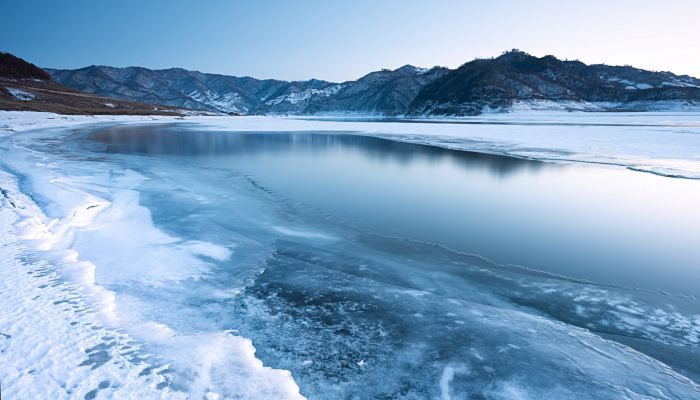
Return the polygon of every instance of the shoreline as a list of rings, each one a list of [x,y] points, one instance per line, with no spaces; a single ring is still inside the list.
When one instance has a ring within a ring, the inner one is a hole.
[[[692,149],[700,148],[700,113],[651,113],[628,115],[605,113],[539,113],[507,114],[494,117],[475,117],[466,122],[421,120],[401,121],[368,121],[265,116],[192,116],[188,117],[130,116],[68,116],[46,113],[0,111],[0,134],[38,129],[65,128],[106,123],[147,123],[176,123],[195,126],[199,129],[238,132],[252,131],[261,132],[292,131],[345,132],[460,150],[496,154],[543,161],[578,162],[622,166],[636,171],[674,178],[700,179],[700,155]],[[644,119],[644,123],[627,122],[633,118]]]

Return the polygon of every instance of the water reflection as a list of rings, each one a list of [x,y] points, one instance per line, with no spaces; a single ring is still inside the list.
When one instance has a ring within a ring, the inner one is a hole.
[[[200,131],[177,125],[149,125],[108,128],[94,132],[86,142],[76,141],[95,150],[129,158],[137,154],[145,169],[154,160],[177,163],[179,168],[201,170],[198,191],[209,187],[220,188],[223,182],[214,171],[224,171],[249,177],[259,187],[318,215],[330,215],[337,224],[347,223],[392,236],[409,237],[486,257],[500,263],[516,264],[567,276],[600,282],[695,293],[699,273],[700,247],[696,245],[700,232],[700,182],[672,179],[630,171],[623,168],[585,164],[564,164],[453,150],[350,133],[296,132],[222,132]]]
[[[418,161],[426,161],[432,163],[448,161],[467,169],[481,169],[500,177],[524,170],[536,171],[545,168],[563,168],[562,165],[505,156],[455,150],[359,135],[351,133],[299,132],[250,132],[192,131],[176,126],[146,126],[112,127],[101,130],[92,135],[91,139],[104,144],[106,152],[158,155],[196,156],[249,155],[288,152],[310,152],[316,154],[327,152],[359,151],[365,156],[381,161],[388,161],[406,164]]]

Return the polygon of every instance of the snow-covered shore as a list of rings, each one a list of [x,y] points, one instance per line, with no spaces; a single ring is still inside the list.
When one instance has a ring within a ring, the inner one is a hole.
[[[104,325],[99,309],[109,304],[109,294],[98,287],[82,285],[63,279],[70,270],[82,269],[85,278],[94,273],[89,262],[68,260],[74,252],[67,250],[60,252],[50,248],[53,260],[35,257],[32,247],[46,245],[52,232],[47,225],[42,239],[39,230],[43,214],[33,201],[19,190],[17,178],[0,170],[0,248],[0,291],[3,295],[0,304],[0,348],[3,354],[0,366],[4,397],[20,399],[40,398],[69,399],[79,395],[94,399],[102,390],[110,388],[115,396],[147,398],[184,398],[184,394],[157,387],[165,382],[159,374],[144,374],[144,370],[157,367],[143,363],[133,356],[140,346],[128,336]],[[26,227],[36,228],[33,237]],[[96,292],[105,296],[100,300],[96,299]]]
[[[140,123],[157,122],[172,122],[182,119],[177,117],[161,116],[138,116],[116,115],[63,115],[45,112],[21,111],[4,111],[0,110],[0,134],[4,132],[19,132],[36,129],[66,128],[102,123],[121,123],[136,122]]]
[[[155,226],[148,209],[139,204],[139,195],[131,188],[146,178],[134,172],[115,173],[107,166],[105,170],[93,169],[95,176],[65,176],[60,172],[68,163],[47,161],[46,154],[29,150],[11,141],[2,141],[4,135],[0,134],[3,157],[0,162],[0,292],[4,295],[0,305],[0,373],[4,396],[11,398],[94,399],[105,393],[115,398],[174,399],[197,398],[220,399],[218,390],[234,388],[240,398],[266,398],[299,399],[299,391],[289,372],[270,368],[255,357],[255,348],[250,340],[227,331],[175,334],[168,326],[130,315],[126,306],[117,310],[115,293],[96,283],[97,265],[103,267],[100,271],[115,280],[140,282],[150,288],[167,286],[185,279],[197,279],[209,266],[200,256],[216,259],[228,258],[230,254],[226,248],[201,241],[188,241],[170,236]],[[90,117],[62,117],[40,113],[22,113],[12,119],[14,131],[82,126],[93,123]],[[172,386],[168,376],[169,368],[176,364],[194,377],[187,390]],[[166,362],[142,348],[144,341],[157,348],[168,348],[176,354]],[[106,117],[98,122],[165,122],[169,120],[137,117]],[[32,193],[22,192],[21,179],[31,181]],[[38,197],[45,201],[43,210],[34,199]],[[150,266],[149,273],[138,267],[144,263]],[[77,238],[85,231],[91,232],[81,240]],[[217,372],[226,368],[232,373]]]

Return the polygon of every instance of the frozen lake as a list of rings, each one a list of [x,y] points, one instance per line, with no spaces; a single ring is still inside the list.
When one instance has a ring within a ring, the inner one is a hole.
[[[700,181],[667,178],[616,167],[576,163],[557,163],[447,149],[424,145],[398,142],[374,137],[316,132],[197,132],[181,127],[142,126],[104,129],[91,138],[105,144],[107,152],[143,155],[203,169],[224,169],[247,175],[277,196],[384,235],[403,236],[485,257],[500,264],[513,264],[595,282],[697,294],[700,228]]]
[[[173,124],[107,126],[17,134],[4,140],[2,166],[19,178],[16,185],[38,205],[48,220],[66,221],[48,225],[49,238],[32,232],[31,240],[52,243],[46,256],[64,279],[110,292],[102,325],[128,336],[135,343],[125,350],[114,338],[104,341],[104,363],[130,350],[127,365],[152,380],[143,384],[193,398],[356,398],[553,398],[700,398],[700,314],[696,297],[700,271],[700,180],[667,177],[599,164],[541,161],[395,141],[375,135],[322,131],[230,131]],[[94,281],[79,271],[58,250],[73,251],[94,265]],[[119,390],[129,378],[115,374],[105,386],[95,377],[95,390]],[[45,254],[45,246],[35,246],[30,254]]]

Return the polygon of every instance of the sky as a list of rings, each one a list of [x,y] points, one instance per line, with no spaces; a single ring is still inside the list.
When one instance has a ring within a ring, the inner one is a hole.
[[[176,67],[230,75],[297,80],[314,78],[336,81],[353,80],[373,70],[398,67],[408,64],[424,67],[439,65],[453,68],[478,57],[494,57],[506,50],[516,48],[537,56],[551,54],[564,59],[578,59],[587,63],[605,63],[700,76],[700,1],[696,0],[519,1],[373,0],[206,1],[106,0],[79,1],[75,0],[47,1],[0,0],[0,51],[8,51],[42,67],[78,68],[94,64],[156,68]]]

